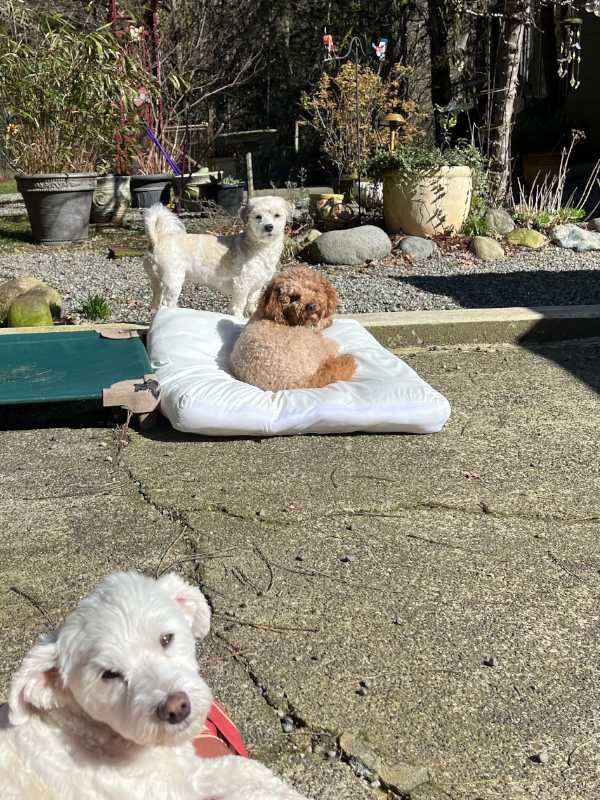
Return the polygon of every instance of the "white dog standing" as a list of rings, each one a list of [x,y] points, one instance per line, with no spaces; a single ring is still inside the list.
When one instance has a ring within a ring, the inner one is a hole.
[[[144,266],[151,282],[153,294],[152,311],[156,311],[160,306],[176,307],[184,283],[197,283],[217,290],[231,298],[229,312],[237,316],[250,316],[255,309],[262,290],[276,272],[283,248],[284,235],[289,205],[282,197],[264,196],[251,199],[241,213],[245,228],[243,233],[237,235],[219,236],[204,234],[188,234],[178,217],[160,204],[153,205],[145,214],[144,222],[151,248],[144,257]]]
[[[203,760],[195,755],[192,739],[200,732],[212,702],[211,692],[198,673],[194,637],[206,637],[210,627],[210,609],[202,593],[172,573],[156,581],[136,573],[117,573],[104,579],[90,596],[82,600],[55,635],[31,648],[10,686],[7,718],[0,719],[0,783],[2,800],[188,800],[302,800],[301,796],[258,762],[235,755]]]

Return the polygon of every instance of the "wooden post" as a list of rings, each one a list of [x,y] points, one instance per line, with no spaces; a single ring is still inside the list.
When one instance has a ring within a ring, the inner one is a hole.
[[[252,198],[254,194],[253,174],[252,157],[251,151],[246,154],[247,187],[248,191],[248,199]]]

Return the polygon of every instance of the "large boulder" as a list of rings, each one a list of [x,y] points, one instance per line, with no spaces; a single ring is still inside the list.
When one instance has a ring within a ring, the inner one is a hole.
[[[315,262],[338,265],[359,265],[365,262],[384,258],[391,254],[392,245],[388,235],[380,228],[370,225],[344,230],[325,232],[313,242],[310,249],[311,257]]]
[[[10,307],[14,300],[20,295],[36,287],[43,285],[41,280],[28,276],[12,279],[0,284],[0,324],[5,321]]]
[[[499,208],[491,208],[486,211],[485,220],[489,228],[491,233],[499,234],[503,236],[508,234],[515,229],[515,224],[511,216],[506,210]]]
[[[574,224],[562,224],[554,227],[551,232],[551,237],[553,241],[561,247],[574,250],[577,252],[585,252],[593,250],[600,250],[600,232],[596,232],[583,229]]]
[[[503,248],[498,242],[491,238],[482,236],[476,236],[471,240],[470,249],[478,259],[485,261],[493,261],[502,259],[505,255]]]
[[[438,247],[432,240],[416,236],[408,236],[400,242],[400,249],[403,254],[415,260],[424,260],[436,255],[439,251]]]
[[[40,280],[29,276],[25,276],[20,278],[12,279],[0,285],[0,323],[4,323],[7,319],[11,307],[18,298],[27,293],[34,291],[38,293],[35,297],[44,299],[49,308],[50,312],[53,317],[59,317],[62,309],[62,299],[60,295],[57,291]]]
[[[533,249],[539,249],[545,246],[548,242],[547,237],[535,230],[524,228],[517,228],[508,234],[506,238],[509,244],[514,246],[525,247]]]
[[[48,326],[53,324],[53,320],[51,310],[44,287],[31,289],[30,291],[20,295],[13,301],[8,311],[7,320],[9,327],[29,327]]]

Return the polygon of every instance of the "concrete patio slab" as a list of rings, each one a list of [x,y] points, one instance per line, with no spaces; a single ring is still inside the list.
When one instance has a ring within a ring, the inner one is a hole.
[[[313,799],[409,797],[413,800],[566,800],[591,800],[600,794],[599,720],[600,464],[598,457],[600,410],[600,339],[587,339],[541,346],[483,345],[404,349],[401,356],[451,401],[454,411],[444,432],[430,436],[312,436],[254,440],[210,440],[179,435],[165,425],[148,435],[66,425],[1,433],[0,622],[2,629],[0,697],[4,697],[9,676],[45,620],[28,596],[56,621],[105,573],[120,568],[178,568],[202,586],[214,609],[213,633],[200,652],[203,672],[239,724],[253,753],[293,780]]]

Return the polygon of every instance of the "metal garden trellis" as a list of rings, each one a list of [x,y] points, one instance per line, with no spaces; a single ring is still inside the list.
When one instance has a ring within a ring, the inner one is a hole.
[[[360,137],[360,106],[359,83],[359,71],[358,73],[360,55],[366,56],[366,51],[361,38],[357,36],[353,36],[345,53],[339,56],[335,54],[335,49],[331,35],[325,31],[323,38],[323,43],[327,49],[327,55],[324,60],[325,63],[331,61],[345,61],[354,55],[355,79],[355,104],[356,126],[356,154],[357,176],[357,191],[358,213],[359,225],[362,221],[361,188],[361,179],[360,160],[361,156]]]

